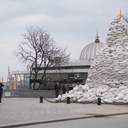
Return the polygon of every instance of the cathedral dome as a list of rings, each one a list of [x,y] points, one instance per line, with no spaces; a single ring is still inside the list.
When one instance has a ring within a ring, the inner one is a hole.
[[[97,35],[95,41],[87,45],[82,49],[79,60],[82,61],[87,61],[91,62],[95,59],[96,55],[96,51],[99,50],[100,50],[101,46],[103,43],[100,42],[98,34]]]

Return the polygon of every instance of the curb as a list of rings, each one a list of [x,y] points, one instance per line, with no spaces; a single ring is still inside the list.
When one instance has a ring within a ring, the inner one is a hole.
[[[0,128],[11,128],[20,127],[34,125],[42,124],[51,123],[62,122],[67,121],[76,120],[89,118],[93,118],[95,116],[84,116],[82,117],[68,118],[63,119],[59,119],[44,121],[40,121],[34,122],[24,123],[18,124],[6,125],[0,126]]]
[[[77,120],[91,118],[99,118],[111,116],[126,115],[128,115],[128,112],[124,113],[120,113],[108,114],[102,114],[92,115],[88,115],[80,117],[69,118],[59,119],[44,121],[31,122],[18,124],[2,125],[4,126],[1,125],[0,128],[11,128],[22,127],[34,125],[44,124],[51,123],[62,122],[66,121]]]

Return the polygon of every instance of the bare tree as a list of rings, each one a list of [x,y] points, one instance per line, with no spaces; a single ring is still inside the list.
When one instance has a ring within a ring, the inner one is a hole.
[[[63,63],[67,63],[69,59],[69,54],[66,54],[66,49],[63,49],[59,48],[56,46],[54,41],[53,38],[51,38],[50,34],[39,27],[34,27],[32,26],[28,28],[26,32],[23,36],[24,41],[18,46],[17,53],[17,57],[18,57],[25,63],[30,65],[30,77],[32,74],[32,72],[34,72],[34,76],[33,87],[35,89],[36,82],[40,82],[38,80],[38,75],[39,71],[41,68],[42,67],[44,68],[44,72],[42,75],[42,81],[45,80],[46,73],[46,69],[47,71],[48,67],[55,66],[59,65]]]

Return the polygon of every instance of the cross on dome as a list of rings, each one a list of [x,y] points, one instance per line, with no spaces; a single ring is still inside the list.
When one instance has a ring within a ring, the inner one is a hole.
[[[100,42],[99,38],[99,34],[97,30],[96,35],[95,43],[99,43]]]

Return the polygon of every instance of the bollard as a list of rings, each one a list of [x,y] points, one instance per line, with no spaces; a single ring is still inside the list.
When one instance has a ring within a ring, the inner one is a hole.
[[[67,97],[67,104],[70,104],[70,97]]]
[[[43,103],[43,96],[40,96],[40,103]]]
[[[97,105],[101,105],[101,98],[99,96],[97,100]]]

